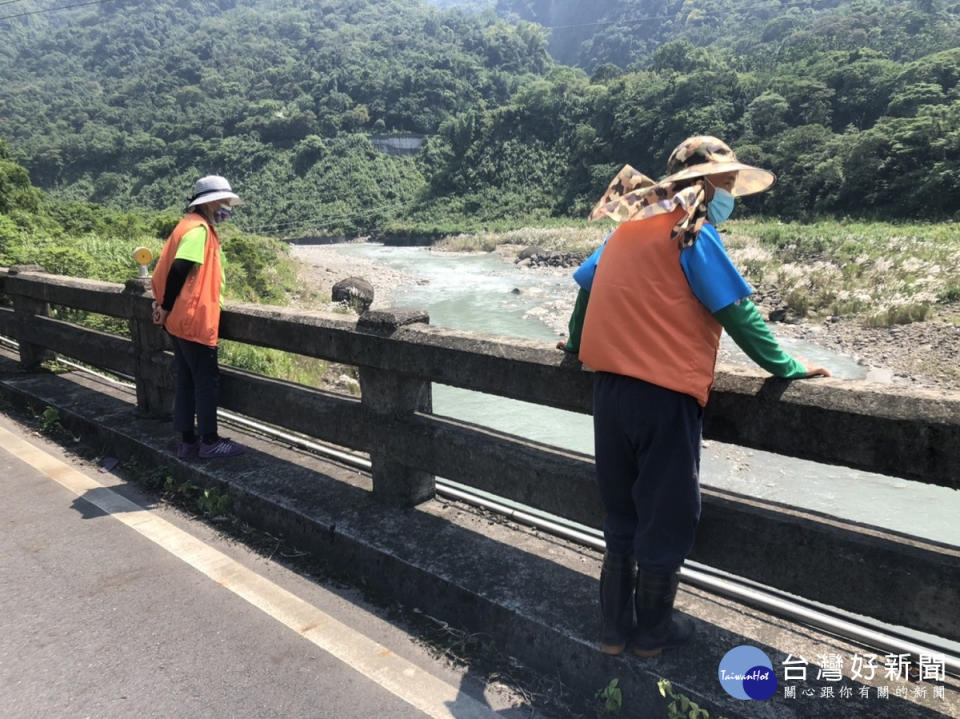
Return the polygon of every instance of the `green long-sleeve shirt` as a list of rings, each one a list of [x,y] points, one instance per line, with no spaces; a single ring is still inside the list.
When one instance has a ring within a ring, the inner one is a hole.
[[[752,360],[765,370],[778,377],[792,379],[806,377],[807,371],[801,364],[784,352],[764,321],[756,307],[749,299],[744,299],[715,312],[714,316],[734,341],[744,352]]]

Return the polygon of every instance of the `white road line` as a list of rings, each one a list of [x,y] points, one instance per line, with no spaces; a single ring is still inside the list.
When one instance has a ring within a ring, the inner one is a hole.
[[[0,426],[0,445],[13,455],[147,538],[384,688],[429,716],[439,719],[478,719],[498,716],[489,707],[394,654],[390,650],[333,618],[297,596],[237,562],[153,513],[17,436]]]

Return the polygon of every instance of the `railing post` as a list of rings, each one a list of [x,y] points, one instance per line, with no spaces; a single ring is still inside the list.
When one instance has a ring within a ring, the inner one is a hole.
[[[431,386],[429,382],[398,372],[360,366],[359,371],[362,408],[371,414],[374,421],[385,420],[384,425],[412,416],[415,411],[432,411]],[[428,473],[396,462],[384,451],[373,449],[369,452],[371,457],[374,496],[384,501],[404,506],[412,506],[435,497],[435,477]],[[366,312],[359,318],[357,326],[358,331],[390,337],[399,327],[409,324],[430,322],[427,312],[407,310],[376,310]]]
[[[24,329],[32,320],[36,316],[49,316],[50,310],[49,305],[46,301],[17,295],[12,295],[13,304],[17,325],[20,360],[20,367],[27,371],[36,370],[44,361],[56,358],[54,353],[40,345],[29,343],[23,339],[26,335]],[[43,268],[38,265],[17,265],[9,268],[9,274],[14,275],[24,272],[44,272]]]
[[[170,364],[164,354],[167,344],[167,339],[162,329],[153,324],[151,301],[153,296],[149,277],[139,277],[126,280],[124,292],[130,297],[129,329],[134,347],[137,403],[139,411],[147,416],[162,418],[170,415],[174,386]]]

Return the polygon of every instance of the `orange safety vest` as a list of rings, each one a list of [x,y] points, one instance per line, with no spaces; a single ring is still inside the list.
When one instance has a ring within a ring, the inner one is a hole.
[[[166,320],[165,327],[169,333],[182,339],[213,347],[217,345],[220,316],[220,299],[222,276],[219,248],[219,239],[211,223],[197,213],[191,213],[182,218],[165,243],[153,274],[152,285],[154,296],[158,303],[162,304],[168,275],[177,253],[180,241],[187,232],[199,226],[205,226],[207,231],[203,264],[191,270]]]
[[[634,377],[696,398],[701,406],[705,406],[713,381],[716,358],[722,327],[691,290],[680,263],[680,251],[669,235],[684,210],[678,209],[672,213],[620,224],[608,241],[598,265],[585,316],[579,357],[583,363],[596,370]]]

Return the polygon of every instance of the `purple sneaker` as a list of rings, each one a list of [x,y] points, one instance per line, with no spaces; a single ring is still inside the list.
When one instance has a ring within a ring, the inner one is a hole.
[[[212,444],[200,442],[199,447],[198,456],[205,459],[214,458],[221,458],[239,455],[245,453],[246,447],[228,438],[220,438]]]
[[[194,443],[181,442],[177,453],[178,459],[187,459],[196,454],[199,446],[199,441],[192,442]]]

